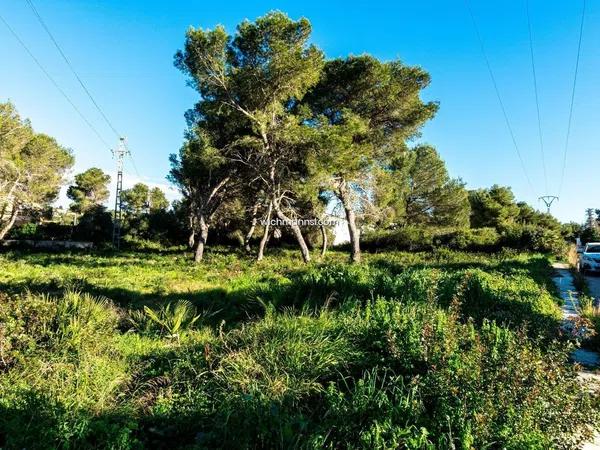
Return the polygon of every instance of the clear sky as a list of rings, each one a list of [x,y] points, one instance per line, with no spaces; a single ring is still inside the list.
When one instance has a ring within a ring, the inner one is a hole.
[[[424,98],[441,102],[439,113],[424,129],[420,140],[435,145],[446,161],[452,176],[461,177],[469,188],[486,187],[495,183],[512,186],[517,198],[539,207],[538,195],[558,193],[581,14],[582,1],[530,0],[549,190],[545,190],[538,133],[524,0],[506,1],[470,0],[535,193],[529,188],[507,130],[464,0],[369,2],[307,0],[299,1],[231,1],[34,0],[35,5],[85,83],[116,128],[127,137],[139,175],[128,161],[125,185],[141,180],[150,184],[166,185],[165,176],[169,169],[168,156],[179,148],[185,126],[183,114],[197,99],[197,94],[186,85],[184,76],[173,67],[173,55],[182,45],[187,26],[210,28],[222,23],[231,33],[242,19],[254,19],[275,8],[289,14],[292,18],[307,17],[313,25],[312,41],[330,58],[367,52],[384,60],[400,58],[404,63],[423,66],[433,78]],[[60,143],[73,149],[77,160],[74,173],[95,165],[114,174],[111,153],[89,129],[0,22],[0,102],[10,98],[23,116],[31,119],[35,129],[56,137]],[[564,188],[553,212],[562,220],[582,221],[586,207],[599,207],[600,138],[600,2],[588,1],[571,136]],[[0,12],[62,87],[110,144],[116,144],[116,139],[74,79],[25,1],[0,0]]]

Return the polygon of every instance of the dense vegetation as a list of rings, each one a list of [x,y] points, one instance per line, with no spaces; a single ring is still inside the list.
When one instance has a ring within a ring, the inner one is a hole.
[[[578,384],[574,368],[567,361],[568,344],[557,341],[559,311],[549,275],[551,270],[546,256],[504,252],[493,255],[440,251],[425,253],[393,253],[367,255],[362,265],[346,265],[344,254],[332,251],[324,262],[299,268],[287,251],[257,264],[240,254],[208,253],[208,266],[191,266],[180,253],[80,254],[8,254],[0,258],[0,290],[5,293],[0,304],[0,445],[9,448],[64,447],[151,448],[393,448],[572,448],[596,421],[595,399]]]

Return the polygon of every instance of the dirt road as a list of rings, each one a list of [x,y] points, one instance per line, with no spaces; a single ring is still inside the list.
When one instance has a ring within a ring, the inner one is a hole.
[[[563,320],[563,326],[569,327],[568,325],[569,321],[576,320],[579,314],[577,309],[579,304],[576,291],[573,282],[573,277],[567,264],[554,263],[554,267],[556,274],[553,280],[564,302],[562,306]],[[571,355],[572,360],[580,364],[585,367],[591,368],[600,366],[600,354],[594,351],[578,348]],[[600,376],[592,371],[582,370],[579,374],[580,381],[589,389],[593,391],[598,390],[600,386]],[[593,276],[586,276],[591,296],[595,298],[600,298],[600,276]],[[592,440],[584,444],[580,450],[600,450],[600,433],[596,432]]]

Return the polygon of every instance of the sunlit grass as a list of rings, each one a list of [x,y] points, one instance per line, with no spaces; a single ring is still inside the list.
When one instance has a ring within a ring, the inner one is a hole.
[[[557,336],[558,304],[549,275],[551,270],[547,257],[506,252],[494,255],[452,252],[367,254],[360,265],[347,265],[347,254],[333,251],[325,261],[301,265],[295,252],[283,250],[257,265],[250,257],[220,252],[209,253],[205,263],[195,266],[185,255],[143,253],[107,254],[4,254],[0,261],[0,361],[0,442],[8,448],[60,447],[69,448],[345,448],[351,443],[354,448],[482,448],[489,445],[510,448],[570,447],[572,430],[596,422],[591,397],[579,387],[574,369],[567,363],[567,347],[553,341]]]

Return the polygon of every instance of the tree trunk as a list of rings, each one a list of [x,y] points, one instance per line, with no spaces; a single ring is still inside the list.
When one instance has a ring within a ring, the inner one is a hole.
[[[356,217],[354,212],[352,208],[346,208],[345,206],[346,217],[348,224],[349,233],[350,237],[351,251],[351,262],[360,262],[361,258],[360,241],[360,234],[358,229],[356,225]]]
[[[348,225],[350,242],[350,258],[352,263],[360,262],[361,258],[360,243],[360,234],[356,224],[356,216],[351,203],[345,182],[342,182],[339,189],[338,194],[343,205]]]
[[[11,186],[7,193],[3,196],[4,198],[3,202],[2,209],[0,212],[0,220],[6,213],[6,209],[14,203],[14,199],[13,196],[18,184],[19,184],[20,176],[18,176],[14,181]]]
[[[289,219],[281,210],[279,206],[276,204],[274,205],[277,217],[281,220],[288,224],[297,241],[300,248],[303,260],[306,263],[310,262],[310,253],[307,245],[303,237],[300,227],[294,222]]]
[[[257,256],[257,260],[260,261],[264,258],[264,250],[266,246],[268,239],[270,227],[270,223],[272,212],[273,205],[270,201],[268,208],[266,218],[266,223],[264,224],[264,228],[263,235],[260,242]]]
[[[8,232],[10,231],[14,224],[17,218],[19,209],[17,205],[13,204],[12,209],[12,211],[10,217],[8,221],[3,228],[0,229],[0,240],[3,240]]]
[[[207,240],[208,235],[209,227],[205,220],[203,215],[200,215],[200,221],[199,219],[200,227],[200,234],[199,238],[194,257],[194,261],[197,263],[203,261],[203,256],[204,250]]]
[[[195,236],[194,219],[192,214],[190,214],[189,221],[190,231],[191,229],[190,234],[188,238],[188,244],[189,248],[193,249],[194,248],[195,240]]]
[[[257,219],[257,214],[259,205],[258,203],[254,205],[253,210],[252,218],[251,222],[251,226],[246,235],[244,241],[245,250],[248,252],[252,251],[251,250],[250,241],[252,239],[256,226],[258,220]]]
[[[322,242],[321,257],[322,259],[325,255],[327,250],[328,240],[328,239],[325,226],[322,223],[320,226],[322,238]]]

